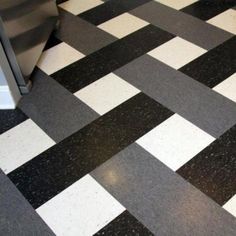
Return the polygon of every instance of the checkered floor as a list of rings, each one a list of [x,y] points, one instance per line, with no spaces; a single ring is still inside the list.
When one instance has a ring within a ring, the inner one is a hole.
[[[31,93],[24,96],[15,111],[0,111],[0,207],[0,235],[35,235],[82,236],[98,235],[115,236],[144,236],[148,235],[169,236],[186,236],[190,235],[203,236],[236,236],[236,52],[236,0],[201,1],[193,0],[105,0],[64,0],[58,2],[60,14],[60,27],[53,34],[47,44],[32,78],[34,85]]]

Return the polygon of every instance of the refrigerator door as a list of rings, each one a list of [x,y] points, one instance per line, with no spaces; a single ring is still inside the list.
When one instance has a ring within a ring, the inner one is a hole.
[[[39,58],[48,39],[58,20],[58,12],[56,4],[54,0],[0,0],[0,39],[4,47],[5,52],[7,56],[16,79],[19,87],[22,93],[28,93],[30,84],[29,78]]]

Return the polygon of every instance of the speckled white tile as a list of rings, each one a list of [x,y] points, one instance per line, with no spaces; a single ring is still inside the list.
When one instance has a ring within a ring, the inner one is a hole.
[[[66,11],[73,13],[71,14],[77,15],[81,13],[97,6],[101,4],[103,4],[103,2],[99,0],[69,0],[64,2],[58,5]]]
[[[215,138],[206,133],[191,123],[180,116],[175,114],[172,116],[138,140],[137,139],[137,143],[166,165],[173,170],[177,170],[179,168],[192,158],[198,153],[206,147],[215,140]]]
[[[176,69],[178,69],[206,52],[206,50],[198,46],[179,37],[175,37],[175,38],[165,43],[149,52],[148,54],[153,57],[159,60]]]
[[[223,208],[236,217],[236,195],[234,195],[228,202],[224,204]]]
[[[236,102],[236,73],[234,74],[213,88],[213,90],[217,91],[219,93],[235,102]]]
[[[84,57],[84,54],[81,53],[67,44],[63,42],[43,52],[38,62],[37,66],[47,74],[49,75],[63,68]]]
[[[199,1],[197,0],[154,0],[168,6],[178,10],[187,6],[193,3]]]
[[[0,136],[0,168],[7,174],[13,170],[17,168],[33,158],[42,152],[46,150],[56,143],[48,136],[30,119],[29,119],[9,130],[1,135]]]
[[[214,17],[207,21],[209,23],[222,29],[234,34],[236,34],[236,10],[232,9],[230,9]]]
[[[85,103],[98,113],[102,115],[107,112],[119,105],[141,91],[139,90],[119,77],[112,73],[110,73],[97,81],[75,93],[75,97],[76,96]]]
[[[58,236],[91,236],[115,218],[126,209],[115,199],[100,185],[89,175],[87,175],[53,198],[37,209],[37,212],[54,232]]]
[[[149,23],[143,20],[128,13],[124,13],[106,22],[99,25],[97,26],[101,29],[113,35],[118,38],[122,38],[129,34],[130,34],[145,26],[149,24]]]

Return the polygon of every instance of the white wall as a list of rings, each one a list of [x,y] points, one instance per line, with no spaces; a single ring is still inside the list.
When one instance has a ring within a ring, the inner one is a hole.
[[[19,101],[21,96],[18,88],[13,75],[11,69],[9,65],[2,46],[0,42],[0,109],[14,109]]]

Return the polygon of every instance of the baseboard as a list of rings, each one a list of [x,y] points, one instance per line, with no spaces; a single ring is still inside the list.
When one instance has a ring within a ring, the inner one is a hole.
[[[12,97],[11,93],[8,86],[0,86],[0,109],[15,109],[16,105],[16,104],[13,98]]]

